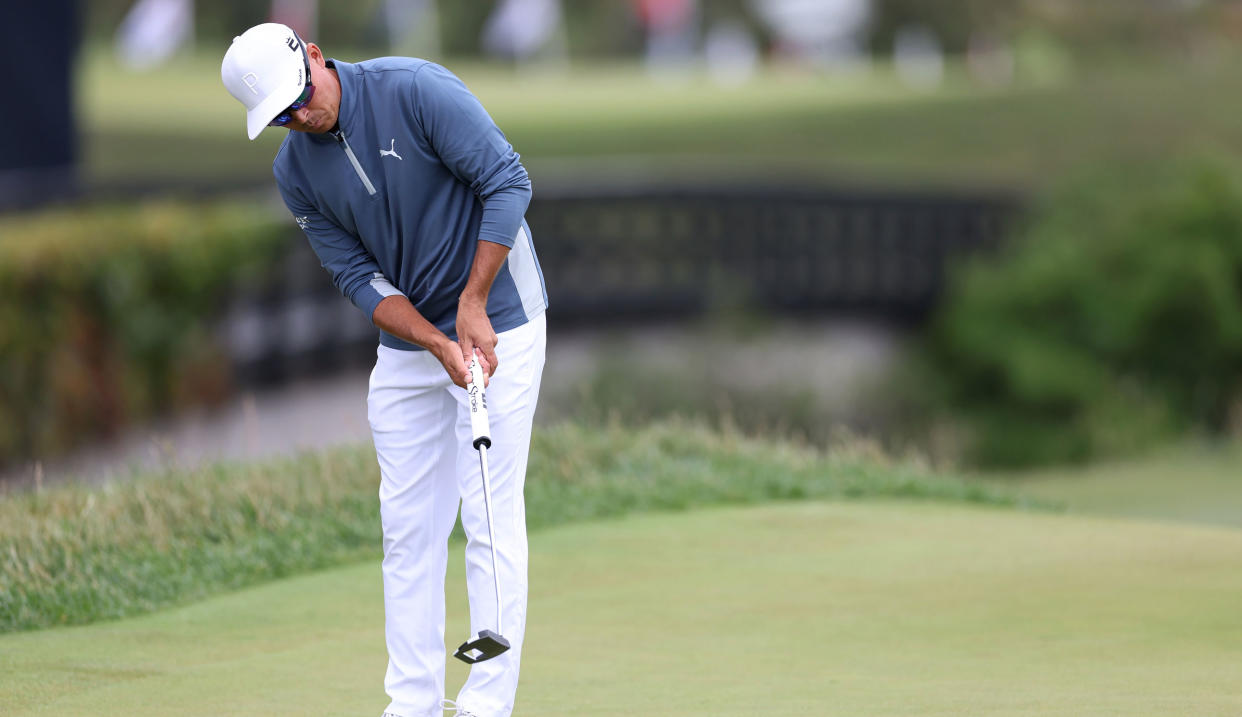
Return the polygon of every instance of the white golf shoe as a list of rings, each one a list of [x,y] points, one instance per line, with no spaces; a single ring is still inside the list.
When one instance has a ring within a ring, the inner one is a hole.
[[[450,717],[479,717],[474,713],[463,709],[457,706],[454,700],[444,699],[441,702],[441,710],[452,710]],[[385,712],[381,717],[402,717],[394,713]]]
[[[472,712],[463,709],[458,706],[455,701],[448,699],[443,699],[441,702],[441,706],[442,710],[452,710],[452,716],[455,717],[480,717]]]

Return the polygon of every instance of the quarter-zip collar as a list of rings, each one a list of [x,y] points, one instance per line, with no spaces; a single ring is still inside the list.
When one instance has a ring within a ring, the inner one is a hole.
[[[376,196],[377,190],[349,143],[351,129],[358,126],[354,121],[358,108],[359,84],[358,71],[353,64],[328,59],[325,65],[335,70],[340,86],[340,103],[338,110],[337,122],[330,131],[322,133],[305,133],[311,141],[321,144],[334,143],[341,147],[357,176],[370,196]]]
[[[354,64],[336,60],[328,60],[336,70],[341,89],[341,98],[338,116],[339,127],[347,136],[351,134],[354,127],[359,104],[361,74]]]
[[[329,58],[325,63],[328,68],[335,69],[340,88],[340,101],[336,127],[347,136],[351,136],[358,110],[358,99],[360,92],[360,72],[354,64]],[[309,133],[309,137],[313,140],[320,143],[336,143],[336,139],[332,132],[328,131],[320,134]]]

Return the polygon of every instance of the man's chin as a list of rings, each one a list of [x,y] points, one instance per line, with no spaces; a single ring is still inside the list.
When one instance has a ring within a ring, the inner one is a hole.
[[[320,121],[315,121],[317,122],[305,123],[293,128],[300,132],[312,134],[323,134],[329,131],[329,127],[324,122]]]

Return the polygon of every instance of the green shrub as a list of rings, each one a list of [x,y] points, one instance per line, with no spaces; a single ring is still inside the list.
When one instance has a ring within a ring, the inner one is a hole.
[[[1228,172],[1204,163],[1174,166],[1163,177],[1113,175],[1077,181],[1045,202],[1020,240],[1000,257],[976,261],[960,272],[929,332],[922,352],[926,384],[941,415],[964,429],[966,457],[979,464],[1017,466],[1048,462],[1076,461],[1138,449],[1158,438],[1186,430],[1222,431],[1242,390],[1242,188]]]
[[[227,364],[210,326],[237,278],[271,265],[289,230],[259,206],[226,203],[206,205],[164,202],[137,206],[61,209],[0,219],[0,463],[52,454],[82,439],[111,432],[127,422],[182,405],[221,397],[228,387]]]

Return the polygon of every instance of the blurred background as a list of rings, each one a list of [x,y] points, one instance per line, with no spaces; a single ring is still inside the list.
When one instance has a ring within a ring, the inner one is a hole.
[[[637,424],[668,415],[821,445],[860,436],[884,450],[992,478],[1060,476],[1064,465],[1091,464],[1153,505],[1194,494],[1195,510],[1237,519],[1237,437],[1242,428],[1242,127],[1242,3],[1235,0],[512,0],[460,3],[433,0],[275,1],[51,0],[12,6],[0,46],[14,72],[0,139],[0,473],[8,486],[227,458],[250,458],[369,439],[364,399],[376,331],[333,287],[276,195],[269,165],[284,131],[246,141],[242,111],[219,81],[219,62],[232,37],[259,21],[284,21],[339,60],[410,54],[443,63],[466,80],[522,156],[536,190],[528,216],[548,281],[550,348],[539,421]]]

